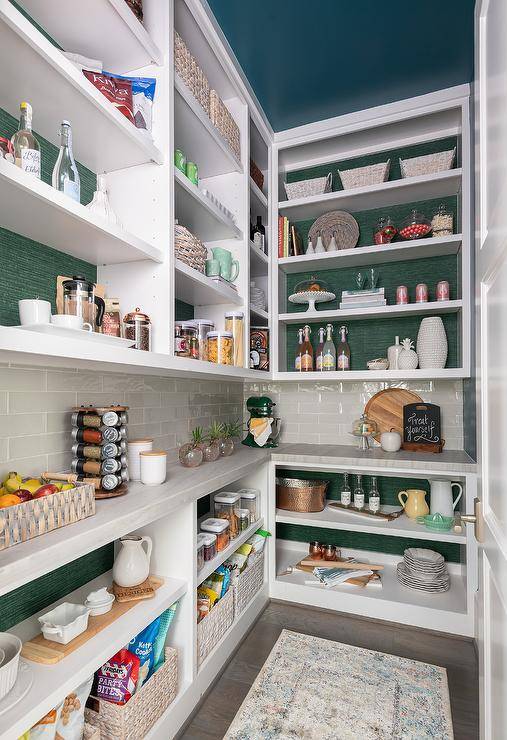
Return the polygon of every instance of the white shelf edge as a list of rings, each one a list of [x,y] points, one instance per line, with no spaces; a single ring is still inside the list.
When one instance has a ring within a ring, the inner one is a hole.
[[[405,315],[422,315],[434,313],[438,314],[459,312],[463,306],[463,301],[459,299],[447,301],[434,301],[423,303],[416,303],[401,305],[391,305],[365,308],[347,309],[335,309],[327,311],[312,311],[288,313],[280,313],[277,319],[283,323],[305,323],[322,320],[337,320],[370,317],[380,319],[384,317],[397,317]]]
[[[261,249],[256,246],[252,240],[250,240],[249,245],[251,253],[256,259],[263,262],[267,265],[269,265],[269,259],[268,255],[261,250]]]
[[[176,258],[175,262],[176,280],[180,276],[192,282],[217,296],[215,303],[221,303],[225,304],[230,303],[237,305],[243,305],[243,299],[234,289],[226,285],[220,283],[216,283],[210,278],[184,263]],[[203,300],[201,305],[208,305],[210,300]],[[177,285],[176,288],[176,296],[179,297]]]
[[[390,370],[380,370],[372,371],[368,370],[319,372],[315,371],[306,372],[290,371],[281,371],[273,373],[273,380],[298,380],[298,382],[309,381],[315,382],[316,380],[362,381],[366,382],[373,381],[390,381],[432,379],[463,379],[471,376],[464,368],[445,368],[441,369],[429,368],[422,369],[398,371]]]
[[[210,214],[217,222],[221,224],[230,231],[230,238],[235,238],[239,240],[243,240],[243,233],[235,223],[224,213],[208,198],[203,194],[201,190],[186,177],[178,168],[174,167],[174,173],[175,183],[189,194],[196,202],[196,204]],[[203,239],[206,242],[211,240]]]
[[[254,181],[250,175],[249,180],[249,184],[250,190],[253,195],[260,205],[267,211],[268,205],[268,200],[266,196]]]
[[[254,315],[264,320],[269,321],[269,316],[268,312],[262,309],[257,308],[250,306],[250,312]]]
[[[242,532],[233,540],[231,540],[229,545],[215,556],[211,561],[207,561],[202,569],[197,572],[197,584],[199,585],[225,561],[231,555],[255,533],[259,529],[263,527],[264,521],[262,517],[256,522],[250,525],[247,529]],[[208,518],[208,514],[200,520]]]

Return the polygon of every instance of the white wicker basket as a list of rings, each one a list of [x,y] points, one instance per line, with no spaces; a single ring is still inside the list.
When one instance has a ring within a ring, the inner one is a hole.
[[[202,273],[205,273],[205,265],[207,257],[207,248],[202,242],[185,227],[180,224],[175,224],[175,234],[174,245],[175,257],[186,264]]]
[[[389,159],[385,162],[342,171],[338,170],[344,190],[379,184],[387,181],[389,175],[390,161]]]
[[[456,152],[456,147],[454,149],[442,152],[420,156],[403,160],[404,159],[400,159],[400,167],[402,178],[415,177],[450,170],[452,167]]]
[[[252,600],[263,584],[264,580],[264,553],[257,560],[240,575],[233,587],[234,595],[234,605],[235,619],[240,615]]]
[[[126,704],[120,705],[92,697],[88,701],[88,705],[85,711],[85,718],[88,723],[100,729],[100,737],[104,740],[139,740],[145,736],[174,699],[177,693],[178,675],[178,654],[176,649],[169,647],[165,647],[165,662],[133,696]]]
[[[286,183],[284,184],[287,197],[288,200],[323,194],[331,192],[332,186],[332,172],[325,177],[314,178],[291,183]]]
[[[83,730],[83,740],[100,740],[101,736],[100,727],[95,727],[85,722]]]
[[[197,649],[198,665],[201,665],[209,654],[222,638],[233,623],[234,619],[234,602],[233,589],[231,588],[211,610],[197,626]]]

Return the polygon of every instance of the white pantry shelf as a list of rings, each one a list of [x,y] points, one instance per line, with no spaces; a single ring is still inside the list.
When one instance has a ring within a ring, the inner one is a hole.
[[[250,306],[250,311],[253,316],[260,320],[267,325],[267,324],[269,320],[269,316],[268,312],[262,309],[256,308]]]
[[[470,372],[461,367],[459,368],[449,368],[437,369],[433,368],[409,370],[373,370],[331,371],[327,372],[313,371],[306,372],[292,371],[281,371],[274,374],[274,380],[288,380],[300,382],[316,381],[325,382],[345,381],[374,382],[379,381],[386,382],[449,379],[461,379],[470,377]]]
[[[201,180],[211,177],[232,172],[243,173],[242,165],[201,106],[194,97],[179,75],[175,72],[174,121],[174,145],[185,153],[188,160],[198,163],[199,167],[199,176]]]
[[[90,58],[101,60],[104,68],[108,71],[123,74],[154,63],[160,66],[163,62],[163,53],[154,42],[146,29],[123,0],[88,0],[84,3],[79,0],[66,0],[65,4],[59,0],[23,0],[22,6],[34,20],[49,33],[51,37],[67,51],[77,52]]]
[[[401,305],[392,305],[362,308],[340,309],[286,313],[279,314],[279,321],[288,324],[305,323],[328,320],[340,322],[343,318],[349,320],[367,318],[385,318],[401,317],[407,315],[415,316],[433,314],[458,313],[462,308],[463,300],[451,300],[449,301],[435,301],[423,303],[416,303]]]
[[[269,258],[267,254],[266,254],[250,240],[249,244],[250,254],[250,273],[251,277],[266,276],[268,275]]]
[[[288,274],[306,271],[335,269],[337,268],[377,264],[458,254],[461,250],[462,234],[456,234],[451,236],[439,237],[399,242],[383,245],[373,245],[319,254],[313,254],[282,258],[278,258],[278,266],[283,272]]]
[[[215,305],[226,304],[243,305],[243,300],[235,290],[228,285],[220,283],[216,283],[210,278],[181,261],[176,258],[175,265],[175,289],[176,297],[185,302],[194,306],[199,305]]]
[[[2,227],[82,260],[98,265],[105,265],[149,259],[161,263],[165,259],[162,251],[157,247],[92,214],[87,208],[5,160],[0,158],[0,220]]]
[[[3,69],[9,69],[9,74],[3,75],[0,81],[0,96],[2,107],[18,119],[20,101],[28,100],[34,109],[33,125],[36,132],[53,143],[58,144],[58,129],[60,121],[65,118],[71,122],[73,130],[73,146],[76,159],[94,172],[107,172],[153,161],[160,164],[165,160],[163,154],[154,144],[149,134],[138,129],[102,95],[66,57],[49,41],[7,0],[0,0],[0,64]]]
[[[276,522],[288,524],[351,531],[364,532],[389,536],[465,544],[467,534],[463,531],[460,535],[452,530],[443,532],[435,532],[416,522],[405,515],[391,521],[382,520],[377,518],[367,517],[338,509],[327,505],[323,511],[315,513],[303,513],[293,512],[277,509],[276,514]]]
[[[243,239],[243,233],[233,221],[176,167],[174,167],[175,193],[175,213],[177,220],[203,241],[207,242],[234,238],[239,240]]]
[[[353,211],[365,210],[409,203],[417,201],[456,195],[461,190],[462,168],[457,168],[439,173],[390,181],[380,184],[345,190],[319,195],[282,201],[278,203],[279,212],[287,216],[294,222],[317,217],[335,209],[341,209]]]
[[[249,180],[250,192],[254,201],[263,209],[267,212],[268,206],[268,200],[266,196],[250,176]]]
[[[7,740],[20,736],[78,686],[87,679],[109,658],[166,609],[185,594],[187,590],[187,583],[183,580],[165,577],[163,585],[156,591],[152,599],[141,601],[134,607],[75,651],[59,662],[53,665],[46,665],[25,660],[33,673],[34,679],[28,702],[22,701],[1,716],[0,739]],[[57,604],[66,601],[73,603],[82,603],[88,592],[112,583],[112,571],[109,571],[61,599],[11,630],[25,640],[36,635],[39,631],[36,617],[48,611]]]
[[[252,524],[245,530],[238,535],[235,539],[231,540],[229,545],[223,550],[217,553],[216,557],[211,560],[206,562],[203,568],[197,572],[197,585],[201,584],[206,579],[243,544],[259,529],[263,527],[263,520],[261,517],[258,521]],[[209,517],[207,515],[199,521],[199,528],[201,521]]]

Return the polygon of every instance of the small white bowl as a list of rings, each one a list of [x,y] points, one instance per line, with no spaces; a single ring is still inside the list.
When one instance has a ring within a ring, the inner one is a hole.
[[[67,644],[87,629],[90,610],[83,605],[64,602],[54,609],[38,618],[41,625],[41,629],[45,639],[63,644]]]
[[[17,677],[19,662],[19,658],[22,647],[22,642],[18,637],[9,633],[0,633],[0,647],[4,654],[4,658],[0,668],[0,699],[6,696],[13,687]]]
[[[108,613],[112,608],[115,599],[113,595],[109,601],[101,603],[94,603],[93,605],[89,602],[85,600],[85,607],[89,609],[90,617],[99,616]]]

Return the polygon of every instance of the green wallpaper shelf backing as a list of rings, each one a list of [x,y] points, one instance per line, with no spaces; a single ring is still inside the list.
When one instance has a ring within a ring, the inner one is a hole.
[[[192,305],[176,299],[175,302],[175,321],[186,321],[194,319],[194,308]]]
[[[341,160],[305,169],[287,173],[287,182],[293,182],[318,177],[326,176],[331,171],[333,175],[333,191],[338,191],[343,189],[337,170],[345,170],[383,162],[390,158],[389,181],[400,179],[401,175],[399,162],[399,158],[403,159],[417,156],[446,151],[458,146],[458,154],[457,159],[459,164],[459,142],[456,136],[448,138],[371,154],[345,160]],[[454,166],[460,166],[455,162]]]
[[[49,606],[54,602],[112,568],[114,557],[114,544],[110,543],[29,583],[5,595],[0,598],[0,631],[4,631],[41,610]]]

